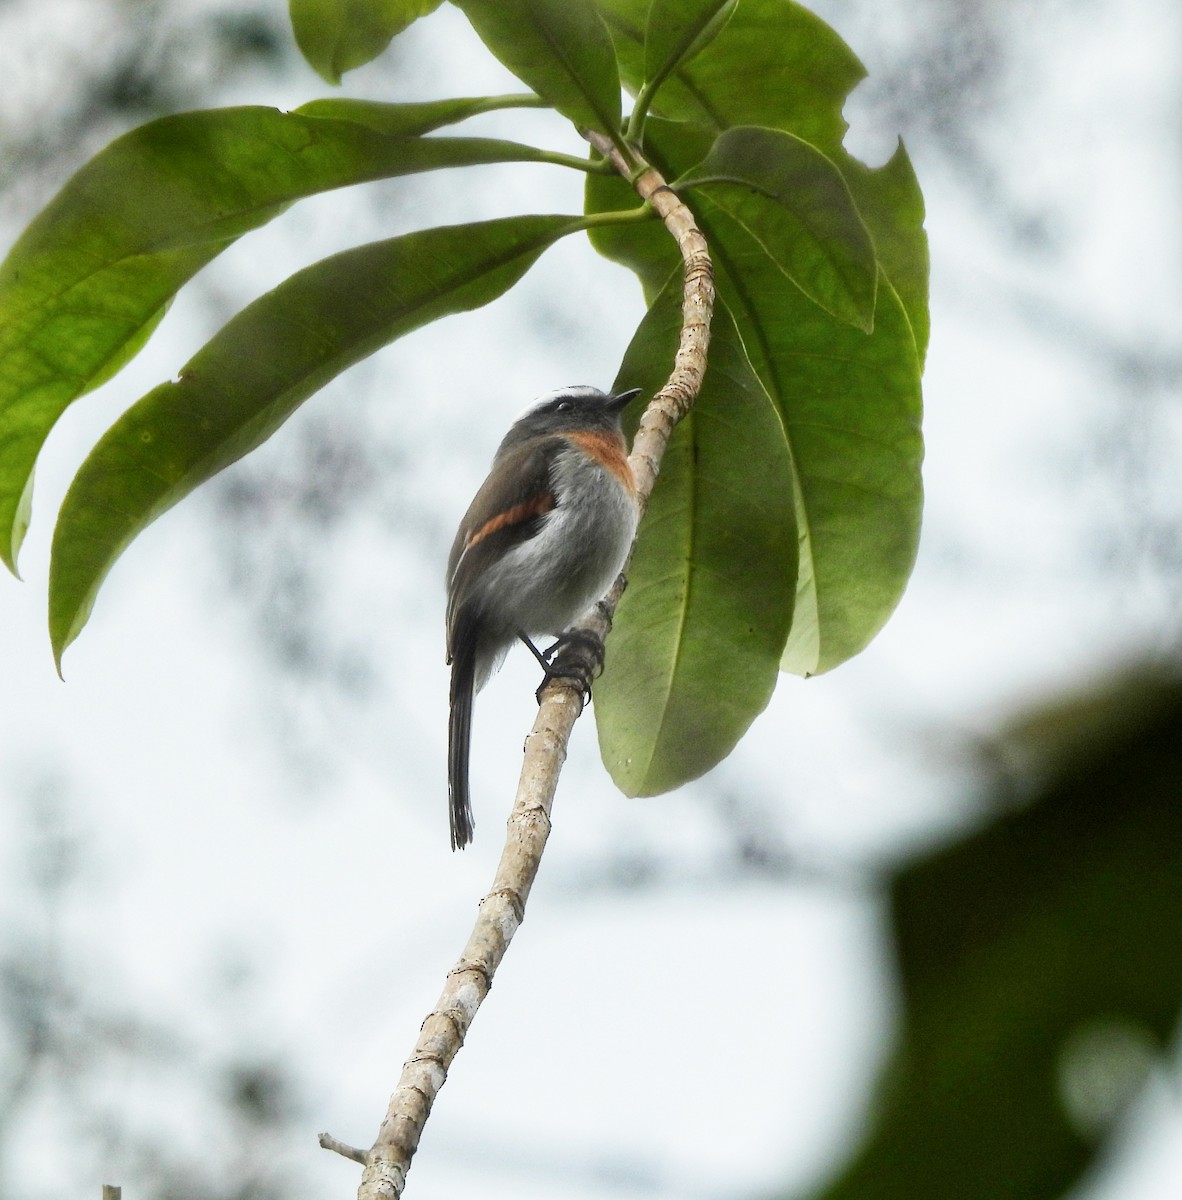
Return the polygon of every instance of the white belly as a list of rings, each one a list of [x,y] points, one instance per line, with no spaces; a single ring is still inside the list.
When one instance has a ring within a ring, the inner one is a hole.
[[[513,605],[495,605],[514,626],[502,631],[511,638],[519,630],[532,635],[559,634],[608,590],[624,564],[639,520],[636,501],[604,467],[573,448],[562,452],[555,461],[553,481],[559,504],[544,517],[537,535],[508,552],[485,576],[481,585],[500,597],[514,597]]]

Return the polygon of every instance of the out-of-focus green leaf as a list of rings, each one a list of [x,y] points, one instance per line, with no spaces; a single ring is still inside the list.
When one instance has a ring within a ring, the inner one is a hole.
[[[50,580],[50,633],[57,660],[83,627],[103,578],[125,547],[148,524],[207,479],[260,444],[308,397],[342,370],[391,341],[442,316],[482,306],[512,287],[549,244],[580,225],[576,217],[534,216],[426,230],[344,252],[301,271],[236,315],[183,369],[178,380],[161,385],[141,399],[103,437],[81,467],[63,503],[54,536]]]
[[[595,707],[602,757],[617,784],[627,795],[654,795],[703,774],[727,756],[772,695],[791,618],[797,555],[790,455],[780,417],[749,364],[729,313],[721,305],[715,312],[708,371],[696,406],[675,430],[642,525],[626,591],[617,612],[604,675],[596,684]],[[618,388],[639,386],[648,394],[663,386],[677,344],[681,321],[682,274],[678,270],[641,323],[617,376]]]
[[[877,272],[875,246],[840,172],[822,153],[793,135],[767,128],[737,127],[721,133],[705,158],[675,184],[677,190],[705,194],[757,239],[777,266],[813,301],[838,319],[869,332],[873,327]]]
[[[1127,721],[1128,688],[1113,692],[1112,724],[1119,732],[1073,754],[1025,803],[964,840],[902,869],[891,891],[904,1002],[901,1036],[868,1141],[836,1181],[817,1195],[820,1200],[1056,1200],[1070,1193],[1134,1097],[1154,1054],[1175,1035],[1182,1002],[1182,850],[1182,687],[1161,688],[1156,673],[1137,705],[1138,721]]]
[[[652,110],[665,117],[702,124],[717,132],[733,125],[765,126],[789,131],[827,152],[840,145],[847,126],[840,112],[850,91],[865,75],[865,69],[834,30],[811,12],[790,0],[742,0],[721,32],[693,58],[683,62],[665,79]],[[630,91],[638,91],[644,81],[648,0],[598,0],[616,47],[622,78]]]
[[[689,61],[718,35],[733,13],[738,0],[652,0],[648,13],[644,44],[645,84],[649,87],[662,80],[681,62]]]
[[[988,749],[988,759],[1013,777],[1019,790],[1045,786],[1047,780],[1070,771],[1073,765],[1100,757],[1134,737],[1168,705],[1180,686],[1176,670],[1151,660],[1099,680],[1087,689],[1052,695],[1046,702],[1025,707],[1001,726]]]
[[[541,152],[526,146],[483,139],[391,137],[358,122],[253,107],[189,113],[156,120],[116,140],[81,169],[24,232],[0,267],[0,558],[14,571],[27,511],[28,484],[37,455],[53,423],[74,399],[109,378],[141,347],[180,286],[241,234],[265,223],[301,197],[367,180],[472,163],[539,160]],[[405,108],[405,123],[433,126],[465,110],[416,105]],[[397,124],[397,106],[388,107],[387,119]]]
[[[342,74],[371,61],[385,50],[391,39],[421,17],[429,14],[439,6],[442,0],[289,0],[290,18],[297,43],[306,60],[328,83],[339,84]]]
[[[620,125],[620,84],[612,42],[594,3],[577,0],[453,0],[462,9],[487,47],[506,67],[577,126],[616,136]]]

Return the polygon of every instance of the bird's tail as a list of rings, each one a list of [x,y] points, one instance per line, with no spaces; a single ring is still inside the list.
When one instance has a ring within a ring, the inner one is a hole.
[[[449,813],[452,850],[462,849],[472,841],[474,828],[469,789],[469,758],[472,713],[475,689],[476,654],[474,647],[462,650],[452,661],[449,734]]]

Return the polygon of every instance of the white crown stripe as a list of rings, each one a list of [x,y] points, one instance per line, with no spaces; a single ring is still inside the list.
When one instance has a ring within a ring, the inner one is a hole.
[[[544,406],[562,398],[569,398],[573,400],[597,400],[602,401],[608,399],[608,395],[599,389],[589,385],[572,385],[551,390],[539,396],[534,400],[517,416],[516,421],[521,421]]]

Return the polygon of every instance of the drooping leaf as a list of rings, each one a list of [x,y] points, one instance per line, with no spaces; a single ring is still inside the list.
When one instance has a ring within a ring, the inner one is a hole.
[[[416,20],[434,11],[442,0],[289,0],[290,17],[296,41],[309,64],[330,84],[339,84],[342,74],[367,63],[382,53],[393,38]]]
[[[620,84],[612,42],[595,4],[568,0],[455,0],[491,53],[525,83],[580,128],[595,129],[615,137],[620,127]]]
[[[580,225],[574,217],[532,216],[427,230],[346,251],[301,271],[239,313],[183,369],[177,381],[163,384],[138,401],[103,437],[81,467],[63,503],[54,536],[50,580],[50,634],[57,660],[83,627],[101,582],[124,548],[148,524],[207,479],[260,444],[308,397],[342,370],[391,341],[442,316],[479,307],[511,288],[550,243]]]
[[[1115,690],[1111,717],[1026,793],[1018,809],[1004,789],[986,809],[1003,814],[978,832],[903,868],[892,885],[891,898],[903,997],[902,1028],[870,1135],[854,1159],[815,1200],[1055,1200],[1074,1193],[1085,1169],[1104,1152],[1104,1138],[1118,1131],[1151,1067],[1176,1034],[1182,999],[1182,809],[1177,782],[1182,773],[1182,688],[1152,678],[1129,718],[1130,687]]]
[[[693,58],[683,62],[665,79],[652,110],[665,117],[702,124],[716,132],[735,125],[768,126],[793,133],[828,153],[841,144],[847,125],[840,113],[850,91],[865,75],[865,69],[838,35],[817,16],[790,0],[742,0],[723,29]],[[640,90],[645,74],[645,41],[649,0],[597,0],[615,44],[624,84],[632,91]]]
[[[644,78],[646,86],[651,87],[663,80],[679,63],[689,61],[716,37],[734,12],[738,0],[652,0],[648,13],[644,44]]]
[[[706,157],[676,183],[677,190],[706,195],[759,241],[773,261],[808,297],[838,319],[867,331],[872,330],[877,279],[876,248],[839,170],[811,145],[784,131],[744,126],[726,130],[717,138]]]
[[[538,160],[539,150],[485,139],[391,137],[359,122],[252,107],[181,114],[154,121],[116,140],[76,173],[15,244],[0,268],[0,558],[14,571],[27,511],[29,482],[36,457],[51,427],[71,402],[112,375],[141,348],[179,287],[241,234],[272,219],[298,198],[367,180],[471,163]],[[405,106],[402,128],[432,127],[467,114],[469,101],[445,106]],[[400,106],[389,106],[385,117],[397,126]]]
[[[655,795],[703,774],[727,756],[772,695],[791,618],[797,555],[790,453],[780,417],[749,364],[729,313],[716,308],[704,387],[692,411],[675,430],[643,523],[609,646],[605,673],[596,685],[595,708],[602,757],[617,785],[628,795]],[[641,323],[617,376],[617,386],[654,391],[664,383],[679,338],[682,287],[679,269]]]

